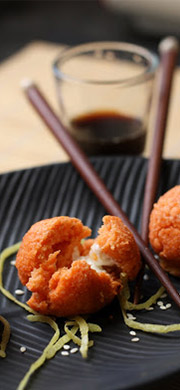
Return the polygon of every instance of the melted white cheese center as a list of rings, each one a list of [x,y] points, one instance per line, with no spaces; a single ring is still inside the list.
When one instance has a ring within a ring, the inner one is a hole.
[[[89,254],[86,256],[81,256],[80,259],[82,259],[86,261],[90,266],[91,268],[97,272],[99,272],[106,271],[102,268],[105,266],[112,266],[115,264],[116,264],[114,260],[112,258],[101,252],[101,250],[98,244],[96,243],[94,243],[91,248]]]

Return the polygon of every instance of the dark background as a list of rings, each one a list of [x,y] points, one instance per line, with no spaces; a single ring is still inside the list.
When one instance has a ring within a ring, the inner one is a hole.
[[[34,40],[42,40],[59,43],[63,43],[72,45],[90,41],[107,40],[117,40],[131,42],[143,45],[157,52],[158,44],[163,34],[152,32],[148,33],[143,31],[133,24],[132,19],[122,14],[117,14],[104,5],[103,0],[69,0],[45,1],[41,0],[37,1],[30,0],[14,1],[0,1],[0,61],[6,58],[28,43]],[[167,25],[167,33],[169,32]]]

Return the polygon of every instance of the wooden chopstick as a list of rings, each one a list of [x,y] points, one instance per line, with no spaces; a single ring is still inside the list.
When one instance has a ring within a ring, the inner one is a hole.
[[[149,218],[157,192],[161,169],[163,147],[165,136],[169,108],[169,104],[174,70],[177,60],[179,49],[179,45],[177,39],[173,37],[167,37],[159,44],[160,60],[159,76],[157,79],[157,98],[152,145],[148,166],[145,188],[143,206],[141,228],[141,235],[147,246],[149,241],[148,237],[149,231]],[[144,271],[144,263],[137,278],[134,293],[134,303],[138,303],[141,293],[141,288]]]
[[[73,164],[87,184],[97,197],[108,213],[120,217],[132,233],[143,256],[148,265],[160,281],[179,308],[180,308],[180,296],[168,277],[143,241],[141,237],[111,194],[107,189],[104,183],[95,170],[85,154],[77,143],[63,125],[35,84],[29,82],[24,84],[24,88],[26,95],[31,103],[55,137],[65,150],[70,157]]]

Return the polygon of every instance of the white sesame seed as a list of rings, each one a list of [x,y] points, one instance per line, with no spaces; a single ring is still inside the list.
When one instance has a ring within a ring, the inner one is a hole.
[[[16,262],[16,260],[13,260],[9,263],[14,266]]]
[[[154,310],[154,307],[150,307],[146,308],[147,311],[151,311]]]
[[[72,348],[70,351],[70,353],[74,354],[74,353],[78,352],[78,348]]]
[[[167,303],[166,305],[166,309],[171,308],[172,304],[171,306],[171,303]]]
[[[166,298],[167,297],[167,293],[163,293],[161,296],[161,298]]]
[[[157,305],[159,306],[163,306],[164,305],[162,301],[157,301]]]
[[[69,352],[67,351],[61,351],[61,355],[66,356],[70,355],[69,354]]]
[[[16,289],[15,292],[16,295],[23,295],[24,293],[24,291],[20,289]]]
[[[137,318],[130,313],[127,313],[127,315],[128,319],[133,320],[135,320]]]
[[[149,275],[148,274],[144,274],[143,278],[145,281],[149,280]]]
[[[62,347],[66,350],[69,350],[70,348],[70,346],[66,344]]]
[[[162,310],[166,310],[167,309],[166,306],[162,305],[163,306],[160,306],[161,311]]]
[[[155,254],[154,255],[155,259],[159,259],[159,255]]]
[[[132,330],[129,332],[131,336],[136,336],[136,332]]]
[[[140,339],[137,337],[135,337],[131,339],[131,342],[138,342]]]
[[[20,352],[22,353],[26,352],[27,348],[23,346],[20,347]]]

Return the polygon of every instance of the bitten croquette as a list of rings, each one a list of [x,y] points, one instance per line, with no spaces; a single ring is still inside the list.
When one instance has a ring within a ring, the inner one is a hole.
[[[103,219],[104,224],[99,230],[98,238],[83,240],[91,235],[91,229],[83,225],[79,219],[62,216],[49,219],[38,222],[31,227],[24,237],[16,258],[16,265],[21,282],[33,293],[28,302],[29,306],[42,314],[60,316],[65,317],[96,312],[112,301],[122,287],[119,273],[123,272],[127,274],[128,279],[135,278],[141,266],[140,255],[139,251],[132,234],[118,217],[106,216]]]
[[[159,199],[157,203],[155,203],[152,211],[150,216],[149,231],[149,238],[151,245],[155,252],[159,255],[160,259],[160,264],[163,269],[175,276],[180,277],[180,185],[177,185],[168,191],[162,196]]]

